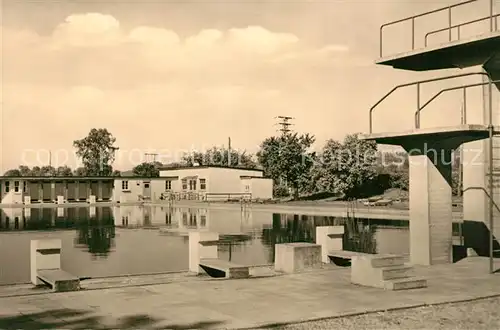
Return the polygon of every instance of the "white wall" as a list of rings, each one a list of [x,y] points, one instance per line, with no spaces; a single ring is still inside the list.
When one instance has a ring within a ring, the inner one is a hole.
[[[229,168],[210,168],[210,175],[209,192],[214,193],[239,193],[243,192],[242,189],[241,176],[255,176],[262,177],[263,175],[262,171],[254,170],[231,169]]]
[[[21,204],[24,202],[23,197],[23,181],[21,180],[8,180],[2,179],[1,182],[1,187],[0,204]],[[17,192],[14,191],[15,181],[19,182],[19,191]],[[5,192],[6,186],[6,182],[9,182],[9,192]]]
[[[115,179],[113,192],[113,196],[112,200],[118,202],[124,203],[125,202],[138,202],[138,195],[142,195],[143,189],[141,184],[142,180],[125,178],[119,178]],[[126,190],[122,189],[122,181],[128,181],[128,189]]]
[[[248,170],[229,168],[207,167],[201,167],[167,170],[160,171],[160,177],[178,177],[178,180],[172,182],[172,191],[177,192],[182,192],[182,178],[190,176],[198,176],[197,188],[196,192],[217,193],[241,193],[241,176],[255,176],[262,177],[263,175],[262,171],[254,170]],[[200,190],[200,186],[199,179],[206,179],[206,189],[203,191]]]
[[[273,197],[273,183],[272,179],[264,178],[252,178],[248,181],[251,181],[250,191],[252,194],[252,199],[272,199]]]

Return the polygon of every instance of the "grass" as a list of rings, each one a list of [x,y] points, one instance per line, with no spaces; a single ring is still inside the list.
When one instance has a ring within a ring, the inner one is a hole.
[[[273,328],[286,330],[313,329],[407,329],[473,329],[477,330],[482,329],[500,329],[500,298],[494,298],[469,302],[432,306],[373,314],[324,320],[284,326]]]

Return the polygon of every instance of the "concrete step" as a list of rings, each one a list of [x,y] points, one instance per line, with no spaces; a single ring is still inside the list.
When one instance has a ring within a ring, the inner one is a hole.
[[[406,290],[411,289],[426,288],[427,286],[427,280],[425,279],[414,277],[408,277],[406,278],[394,279],[385,281],[384,284],[384,288],[387,290]]]
[[[371,262],[371,266],[374,268],[380,268],[398,266],[403,266],[405,261],[404,257],[401,255],[376,255],[372,257]]]
[[[413,268],[414,267],[403,265],[401,266],[395,266],[389,267],[379,268],[381,271],[382,280],[384,281],[388,280],[406,278],[410,277],[410,273]]]

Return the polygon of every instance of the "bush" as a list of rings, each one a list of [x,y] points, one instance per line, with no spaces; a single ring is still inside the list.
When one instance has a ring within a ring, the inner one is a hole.
[[[274,185],[273,188],[273,197],[276,198],[285,197],[289,197],[290,195],[289,190],[287,187],[280,185]]]

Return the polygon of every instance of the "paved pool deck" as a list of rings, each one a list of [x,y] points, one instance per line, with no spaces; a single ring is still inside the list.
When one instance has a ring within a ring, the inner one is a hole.
[[[488,274],[488,258],[472,257],[451,265],[441,265],[429,267],[416,267],[415,274],[428,278],[428,288],[403,291],[389,291],[352,285],[349,280],[350,269],[326,266],[322,269],[292,275],[266,276],[243,280],[224,280],[178,274],[172,277],[164,276],[164,283],[147,283],[147,276],[137,277],[133,286],[121,286],[98,290],[98,283],[79,292],[26,295],[15,287],[0,287],[0,293],[8,291],[19,294],[0,297],[0,329],[212,329],[265,328],[272,324],[300,322],[314,319],[345,316],[364,313],[476,299],[500,294],[500,274]],[[496,260],[496,268],[500,267],[500,260]]]

